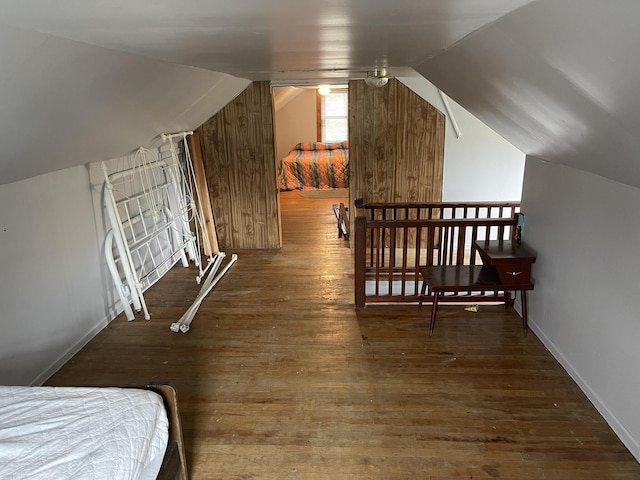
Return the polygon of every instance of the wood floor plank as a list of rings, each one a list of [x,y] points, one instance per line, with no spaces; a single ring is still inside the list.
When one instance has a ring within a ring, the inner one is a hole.
[[[464,311],[462,305],[442,306],[433,338],[428,336],[429,307],[377,305],[357,311],[353,308],[353,268],[349,244],[337,237],[337,224],[331,205],[339,200],[301,198],[297,192],[281,194],[283,246],[280,250],[243,250],[234,266],[202,304],[187,335],[169,332],[169,325],[180,317],[196,296],[195,268],[175,267],[145,295],[153,318],[148,322],[140,318],[131,323],[119,316],[47,382],[51,385],[141,385],[153,381],[169,381],[177,387],[191,475],[196,479],[440,479],[499,478],[522,479],[640,479],[640,467],[573,381],[533,334],[523,338],[519,316],[501,306],[481,306],[478,313]]]

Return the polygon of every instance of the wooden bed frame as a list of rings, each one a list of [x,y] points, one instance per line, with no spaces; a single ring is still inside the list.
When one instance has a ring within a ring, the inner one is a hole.
[[[159,394],[163,398],[169,422],[169,440],[160,471],[157,478],[159,480],[188,480],[186,458],[182,433],[182,429],[177,400],[177,394],[175,388],[168,384],[149,384],[145,388]]]
[[[162,398],[167,420],[167,445],[156,478],[160,480],[188,480],[187,465],[179,410],[176,389],[168,383],[150,383],[145,386],[127,385],[83,385],[82,387],[94,389],[117,389],[141,392],[145,391],[157,394]],[[48,385],[41,387],[32,387],[33,389],[44,388],[73,388],[73,386]],[[157,467],[157,455],[153,463]],[[147,422],[152,419],[148,414]],[[88,430],[87,435],[93,435]],[[160,412],[153,412],[154,416]],[[157,407],[156,402],[152,406]],[[158,444],[155,448],[161,446]]]

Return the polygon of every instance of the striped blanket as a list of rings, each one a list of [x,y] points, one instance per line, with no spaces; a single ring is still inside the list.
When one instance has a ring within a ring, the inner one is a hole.
[[[280,162],[279,175],[279,190],[312,189],[348,188],[348,141],[333,143],[303,142],[296,145]]]

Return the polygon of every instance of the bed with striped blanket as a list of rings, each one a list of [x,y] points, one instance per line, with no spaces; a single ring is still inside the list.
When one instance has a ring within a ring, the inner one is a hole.
[[[319,189],[324,190],[348,187],[348,141],[330,143],[312,142],[302,142],[298,144],[281,160],[279,168],[279,189],[283,191],[301,189]]]

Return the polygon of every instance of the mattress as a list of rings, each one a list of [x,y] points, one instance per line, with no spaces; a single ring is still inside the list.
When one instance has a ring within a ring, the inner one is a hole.
[[[161,395],[142,389],[76,387],[14,387],[0,386],[0,471],[3,479],[130,479],[145,480],[157,477],[168,441],[168,420]]]
[[[279,190],[284,191],[298,189],[332,189],[348,187],[348,141],[334,143],[302,142],[298,144],[281,160],[279,168]]]

